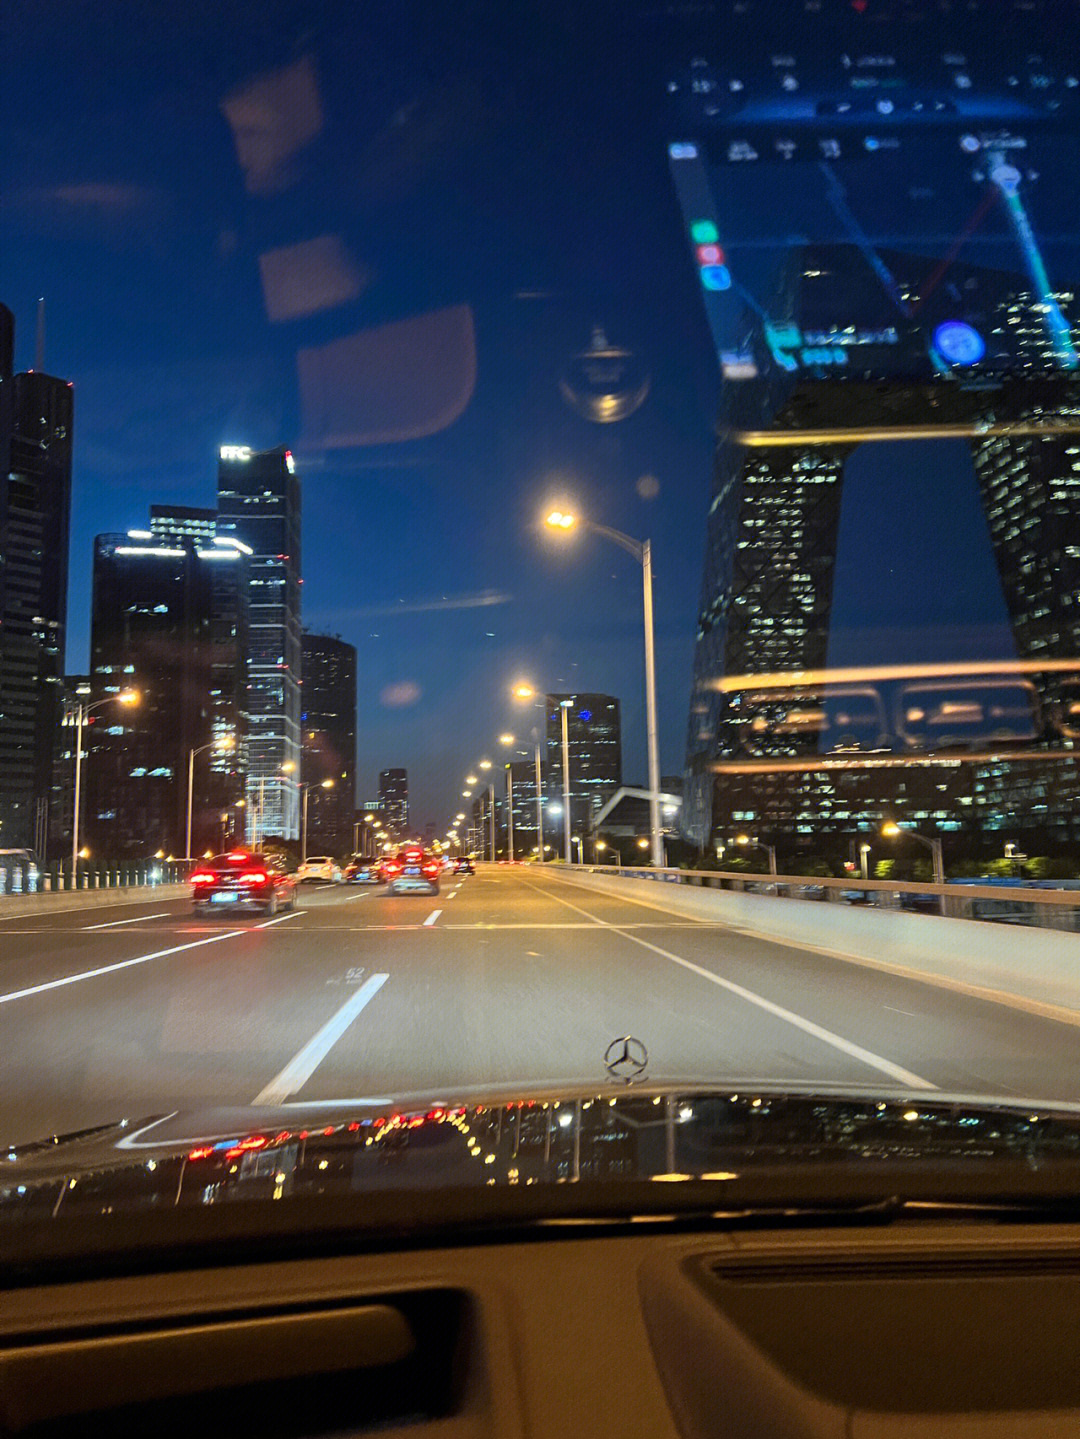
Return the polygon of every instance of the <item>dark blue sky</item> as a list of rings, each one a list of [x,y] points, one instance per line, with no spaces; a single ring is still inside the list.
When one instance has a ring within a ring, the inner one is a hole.
[[[667,171],[653,46],[591,23],[583,6],[527,6],[485,5],[463,18],[450,6],[245,3],[193,8],[129,2],[97,7],[42,0],[6,10],[5,135],[3,300],[17,312],[19,366],[32,366],[36,297],[48,299],[47,367],[77,386],[68,669],[86,667],[92,535],[145,524],[151,502],[212,504],[219,444],[291,445],[303,479],[304,623],[357,644],[360,678],[358,799],[371,794],[380,767],[409,768],[415,821],[444,820],[459,806],[460,777],[515,720],[508,685],[523,675],[546,687],[611,691],[623,701],[625,781],[644,780],[640,573],[622,551],[586,537],[560,553],[535,527],[546,498],[569,494],[595,519],[654,540],[663,770],[682,764],[718,386],[717,367]],[[854,483],[845,502],[837,580],[838,626],[997,625],[1003,616],[981,520],[954,456],[952,491],[903,461],[868,510]],[[623,422],[600,426],[581,418],[560,396],[559,383],[596,323],[637,354],[652,383],[643,405]]]

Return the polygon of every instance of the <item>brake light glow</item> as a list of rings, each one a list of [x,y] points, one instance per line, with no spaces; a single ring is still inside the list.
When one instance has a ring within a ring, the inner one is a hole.
[[[242,874],[240,877],[240,883],[264,884],[269,882],[271,876],[266,872],[249,871]]]
[[[214,1152],[214,1146],[200,1146],[191,1150],[187,1157],[189,1161],[195,1161],[210,1157]]]
[[[215,875],[211,872],[205,871],[197,871],[190,876],[190,882],[196,885],[200,884],[213,883],[215,879]]]
[[[256,1135],[242,1139],[232,1148],[226,1152],[226,1159],[232,1159],[238,1157],[242,1154],[260,1150],[266,1147],[269,1142],[266,1136]]]

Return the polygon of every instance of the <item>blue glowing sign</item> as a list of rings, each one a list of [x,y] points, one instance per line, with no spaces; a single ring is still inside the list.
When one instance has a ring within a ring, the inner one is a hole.
[[[982,359],[986,352],[986,344],[978,331],[963,321],[945,321],[934,330],[933,343],[938,353],[947,363],[959,365],[972,365]]]
[[[587,722],[593,718],[591,710],[582,709],[579,713],[579,717],[582,721]]]

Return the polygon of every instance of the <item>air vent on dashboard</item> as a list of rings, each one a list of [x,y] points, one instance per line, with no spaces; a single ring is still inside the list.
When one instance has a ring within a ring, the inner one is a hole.
[[[1053,1254],[988,1254],[946,1252],[939,1254],[903,1253],[842,1256],[829,1255],[805,1256],[795,1259],[789,1256],[759,1257],[723,1262],[710,1267],[712,1276],[727,1283],[743,1284],[843,1282],[874,1281],[893,1278],[905,1280],[1011,1276],[1080,1275],[1080,1256]]]
[[[248,1432],[288,1439],[361,1430],[372,1426],[428,1420],[452,1413],[466,1310],[465,1297],[456,1291],[432,1290],[340,1304],[193,1316],[184,1321],[107,1327],[41,1339],[30,1334],[0,1350],[0,1434],[21,1434],[43,1439],[70,1433],[76,1419],[81,1439],[120,1433],[198,1432],[203,1439]]]

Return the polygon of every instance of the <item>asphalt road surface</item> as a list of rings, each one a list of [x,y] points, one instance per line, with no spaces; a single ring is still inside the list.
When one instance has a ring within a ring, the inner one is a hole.
[[[681,1083],[840,1084],[866,1090],[928,1089],[1029,1098],[1080,1098],[1080,1034],[1077,1027],[807,952],[571,885],[530,868],[498,867],[444,880],[439,897],[388,897],[380,887],[302,886],[295,911],[272,919],[194,917],[187,901],[149,901],[116,909],[34,913],[0,920],[0,1140],[17,1142],[116,1120],[212,1106],[379,1100],[415,1093],[448,1101],[492,1084],[509,1088],[606,1081],[603,1057],[611,1039],[632,1033],[648,1046],[650,1080]]]

